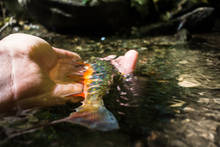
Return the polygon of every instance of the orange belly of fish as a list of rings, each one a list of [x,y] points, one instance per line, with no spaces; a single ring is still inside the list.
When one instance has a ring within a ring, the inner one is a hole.
[[[92,81],[90,78],[94,71],[90,64],[85,64],[86,68],[86,70],[83,75],[83,92],[78,94],[74,94],[75,97],[81,97],[86,98],[88,94],[88,91],[87,93],[90,83],[91,85]]]

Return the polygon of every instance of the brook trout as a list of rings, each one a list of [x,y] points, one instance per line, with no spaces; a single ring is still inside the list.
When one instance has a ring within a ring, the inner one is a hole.
[[[84,89],[82,95],[84,98],[83,104],[80,107],[76,108],[76,112],[71,113],[71,115],[65,119],[68,122],[81,125],[89,128],[104,131],[114,130],[119,128],[119,126],[117,120],[113,114],[108,110],[106,108],[103,101],[102,97],[107,93],[110,88],[110,86],[113,82],[113,78],[116,73],[117,73],[113,66],[107,61],[98,60],[94,63],[90,64],[86,64],[86,70],[83,77],[84,81]]]

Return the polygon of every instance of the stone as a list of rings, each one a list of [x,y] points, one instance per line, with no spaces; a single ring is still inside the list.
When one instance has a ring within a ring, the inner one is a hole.
[[[209,30],[213,27],[214,23],[213,12],[214,12],[214,8],[210,7],[201,7],[194,9],[194,10],[187,13],[177,18],[180,22],[179,26],[178,26],[177,30],[180,30],[184,28],[191,32],[198,32],[196,31],[203,32]]]
[[[196,110],[194,108],[187,106],[189,107],[185,107],[184,110],[183,108],[184,112],[194,112]]]
[[[179,82],[178,83],[179,86],[184,87],[188,87],[186,88],[193,87],[197,87],[201,85],[201,83],[200,83],[194,79],[195,78],[191,75],[183,74],[184,75],[180,75],[178,79]]]
[[[11,0],[6,2],[8,9],[16,14],[22,15],[23,14],[27,15],[48,28],[52,30],[66,33],[75,32],[94,32],[98,30],[102,30],[102,32],[115,30],[121,27],[125,27],[129,26],[137,20],[137,14],[135,10],[130,6],[130,1],[120,0]]]

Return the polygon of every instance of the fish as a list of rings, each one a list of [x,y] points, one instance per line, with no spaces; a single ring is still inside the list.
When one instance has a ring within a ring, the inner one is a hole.
[[[114,76],[120,74],[113,66],[109,61],[101,60],[97,60],[93,63],[86,63],[85,65],[85,69],[86,69],[83,76],[83,86],[84,84],[83,92],[76,96],[80,96],[84,97],[84,100],[82,101],[82,105],[75,109],[75,112],[71,113],[66,119],[65,117],[65,121],[68,122],[81,125],[91,129],[102,131],[109,131],[119,129],[119,125],[117,120],[115,116],[104,106],[103,97],[110,89],[111,85],[113,82]]]

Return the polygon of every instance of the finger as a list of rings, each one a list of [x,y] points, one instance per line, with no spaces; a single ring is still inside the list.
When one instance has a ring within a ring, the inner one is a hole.
[[[54,48],[53,46],[53,48],[56,53],[58,57],[58,58],[56,66],[50,71],[50,75],[51,79],[57,83],[65,83],[80,82],[81,80],[82,75],[84,71],[84,65],[82,61],[81,60],[79,55],[73,52],[67,51],[62,49]]]
[[[118,70],[120,72],[123,74],[128,74],[133,72],[135,68],[138,56],[138,53],[136,51],[132,50],[128,51],[124,56],[121,56],[116,59],[111,61],[111,62]]]
[[[75,84],[57,84],[55,88],[54,87],[53,95],[57,97],[63,97],[61,98],[69,97],[69,96],[77,94],[82,93],[83,87],[83,85],[78,83],[73,83]]]
[[[126,72],[133,72],[136,66],[137,61],[138,57],[138,52],[134,50],[132,50],[128,51],[125,55],[125,60],[124,61],[126,66],[127,64],[128,71]]]
[[[79,64],[78,64],[70,59],[59,59],[57,62],[56,66],[54,66],[51,70],[49,74],[52,80],[57,83],[65,83],[80,82],[82,77],[85,70],[84,65],[83,66]]]
[[[53,47],[52,47],[57,54],[58,58],[70,58],[75,61],[80,61],[81,59],[79,55],[73,52],[62,49],[57,48]]]

